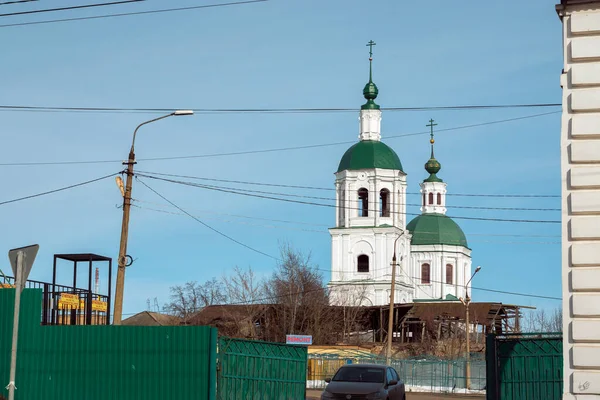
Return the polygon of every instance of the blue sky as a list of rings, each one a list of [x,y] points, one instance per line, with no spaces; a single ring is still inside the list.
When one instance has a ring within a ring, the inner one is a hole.
[[[560,103],[561,25],[551,1],[532,0],[515,7],[510,2],[386,1],[270,1],[265,3],[115,18],[0,28],[0,45],[2,49],[0,105],[148,108],[356,108],[357,112],[302,114],[205,114],[164,120],[141,128],[136,146],[138,158],[183,156],[255,150],[357,140],[357,115],[368,74],[368,40],[375,40],[374,80],[381,91],[377,102],[383,107],[400,107],[490,104]],[[540,117],[438,133],[435,151],[450,193],[501,194],[560,194],[559,113]],[[167,302],[170,286],[193,280],[201,281],[228,273],[234,266],[251,267],[265,277],[276,267],[274,261],[222,238],[188,217],[155,212],[147,208],[173,209],[146,203],[132,211],[128,252],[137,260],[127,273],[124,314],[145,309],[147,298]],[[5,227],[0,234],[5,249],[39,242],[40,250],[31,279],[50,280],[53,253],[92,252],[117,258],[121,219],[119,190],[111,179],[72,190],[0,207],[0,217]],[[153,188],[215,228],[263,252],[277,255],[279,243],[286,241],[309,253],[321,269],[330,269],[330,241],[326,228],[334,223],[334,209],[249,198],[147,180]],[[141,113],[43,113],[0,111],[0,163],[126,159],[134,126],[156,115]],[[473,250],[473,263],[484,267],[474,286],[500,290],[560,296],[560,225],[459,220]],[[335,169],[348,144],[291,151],[164,161],[140,161],[136,168],[148,171],[215,178],[325,187],[333,187]],[[410,112],[383,112],[382,138],[396,150],[408,175],[409,192],[418,192],[418,182],[426,177],[423,167],[429,156],[427,134],[386,140],[387,136],[424,131],[428,119],[434,118],[442,129],[557,111],[553,108]],[[91,179],[121,170],[120,163],[42,166],[0,166],[1,200],[7,200]],[[0,18],[0,24],[204,4],[210,2],[149,0],[145,3],[77,12]],[[452,196],[448,206],[560,208],[560,199],[473,198]],[[560,213],[454,209],[448,215],[489,218],[560,220]],[[560,306],[557,301],[474,291],[474,299],[550,307]],[[134,182],[133,197],[147,202],[166,203],[141,185]],[[0,7],[2,13],[50,6],[45,1],[26,5]],[[271,219],[301,221],[307,225],[279,223],[222,214]],[[329,198],[330,192],[285,191]],[[54,1],[51,6],[74,5],[77,1]],[[407,202],[418,203],[418,195],[412,195]],[[418,207],[409,207],[409,213],[419,213]],[[8,261],[1,268],[10,271]]]

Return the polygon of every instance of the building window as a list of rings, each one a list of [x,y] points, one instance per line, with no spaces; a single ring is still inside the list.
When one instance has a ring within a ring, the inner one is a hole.
[[[453,265],[449,264],[447,264],[446,267],[446,284],[453,284]]]
[[[423,193],[422,198],[422,205],[425,206],[426,204],[426,195],[427,194]]]
[[[431,283],[430,278],[430,274],[431,270],[430,265],[431,264],[425,263],[421,265],[421,284],[429,284]]]
[[[390,215],[390,206],[389,202],[390,198],[390,193],[388,189],[382,189],[380,192],[380,208],[381,212],[380,216],[383,217],[389,217]]]
[[[442,198],[441,193],[437,193],[437,205],[441,205],[441,202]]]
[[[366,255],[359,255],[357,261],[357,271],[360,272],[369,272],[369,257]]]
[[[429,193],[429,204],[432,205],[434,204],[434,195],[433,193]]]
[[[364,188],[362,188],[358,190],[358,192],[360,213],[359,216],[363,217],[367,217],[368,215],[368,209],[369,205],[368,198],[368,190]]]

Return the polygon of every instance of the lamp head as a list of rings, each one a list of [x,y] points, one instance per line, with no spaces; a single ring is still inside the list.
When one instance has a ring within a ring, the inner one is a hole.
[[[173,112],[172,115],[177,116],[183,116],[192,115],[194,114],[193,110],[177,110]]]
[[[481,266],[478,266],[475,271],[475,273],[479,272],[481,270]]]

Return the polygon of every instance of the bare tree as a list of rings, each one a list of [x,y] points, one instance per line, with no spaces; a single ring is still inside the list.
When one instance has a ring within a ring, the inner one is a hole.
[[[164,311],[169,314],[182,318],[184,322],[187,322],[190,316],[199,311],[204,307],[215,304],[225,302],[227,298],[224,291],[223,284],[214,278],[202,284],[192,281],[188,282],[182,286],[178,285],[170,288],[171,294],[170,299],[172,300],[164,306]]]
[[[345,286],[334,289],[330,296],[334,298],[334,303],[342,309],[341,324],[342,329],[341,334],[343,342],[351,342],[360,343],[360,331],[362,327],[359,321],[364,312],[362,306],[365,306],[368,301],[368,294],[369,290],[367,285],[361,284],[362,285]],[[351,340],[354,333],[355,339]],[[344,280],[342,276],[341,280]]]
[[[265,301],[264,283],[255,277],[254,271],[249,267],[246,271],[236,266],[232,275],[223,277],[222,281],[225,289],[229,304],[244,310],[240,316],[239,310],[235,315],[229,315],[235,322],[237,331],[236,336],[247,337],[256,340],[261,332],[257,332],[255,323],[260,319],[260,314],[266,309],[262,303]]]
[[[562,323],[562,308],[557,308],[551,311],[547,311],[543,309],[535,310],[524,315],[525,322],[523,325],[525,332],[537,332],[541,333],[562,332],[563,328]]]
[[[270,329],[276,329],[278,340],[283,340],[286,334],[312,334],[314,342],[324,343],[332,339],[329,313],[331,313],[327,291],[322,282],[322,277],[317,268],[311,261],[310,254],[304,254],[294,249],[289,244],[285,244],[280,247],[281,260],[275,272],[265,285],[265,292],[272,302],[277,304],[276,310],[277,316],[275,321],[270,321],[273,325]]]

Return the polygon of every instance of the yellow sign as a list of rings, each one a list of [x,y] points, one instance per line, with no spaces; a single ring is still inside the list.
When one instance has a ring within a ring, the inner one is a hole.
[[[92,310],[94,311],[107,312],[107,302],[105,302],[97,300],[92,300]]]
[[[73,294],[61,293],[61,295],[58,304],[58,308],[61,309],[77,309],[80,307],[80,303],[81,303],[78,296]]]

